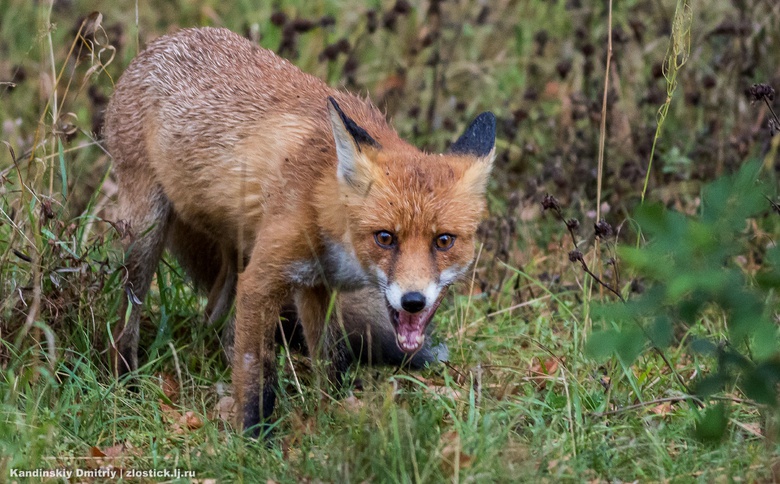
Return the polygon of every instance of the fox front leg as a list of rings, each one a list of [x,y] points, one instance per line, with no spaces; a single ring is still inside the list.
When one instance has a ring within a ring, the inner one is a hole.
[[[273,280],[273,274],[263,270],[262,264],[253,257],[249,265],[239,278],[237,296],[235,335],[235,345],[233,355],[233,380],[238,407],[239,423],[247,434],[254,438],[270,434],[271,419],[275,404],[277,387],[276,347],[275,334],[282,302],[287,298],[282,285],[269,282]]]

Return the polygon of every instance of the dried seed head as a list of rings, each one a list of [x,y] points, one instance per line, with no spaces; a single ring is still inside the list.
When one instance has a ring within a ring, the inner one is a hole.
[[[759,102],[765,100],[769,102],[773,102],[775,91],[771,86],[767,84],[753,84],[748,90],[747,94],[751,102]]]
[[[577,231],[580,225],[579,221],[577,219],[571,218],[573,219],[569,219],[565,222],[568,229],[572,231]]]
[[[321,27],[330,27],[336,24],[336,18],[331,15],[326,15],[322,17],[321,17],[318,22]]]
[[[394,30],[395,28],[398,15],[394,10],[390,10],[384,14],[382,21],[383,27],[388,30]]]
[[[517,109],[512,112],[512,113],[515,123],[520,123],[528,118],[528,112],[522,109]]]
[[[544,210],[552,209],[557,211],[560,210],[560,205],[556,198],[552,195],[546,194],[542,201],[542,206]]]
[[[271,15],[270,19],[272,24],[278,27],[285,25],[287,21],[287,16],[284,12],[280,11],[276,11]]]
[[[706,89],[708,90],[714,88],[717,84],[717,78],[713,75],[706,75],[702,80],[702,86]]]
[[[556,69],[561,79],[565,78],[571,70],[572,66],[572,62],[567,59],[559,61],[556,65]]]
[[[630,292],[633,293],[639,294],[643,293],[645,289],[645,285],[644,284],[641,280],[637,279],[632,279],[630,285]]]
[[[314,21],[307,19],[297,19],[292,22],[292,29],[296,32],[301,33],[305,33],[310,31],[314,29],[317,25]]]
[[[52,204],[50,199],[43,199],[41,206],[41,211],[43,216],[47,219],[53,219],[55,216],[54,212],[52,208]]]
[[[348,53],[351,47],[349,40],[346,38],[342,38],[335,44],[338,48],[339,52],[344,53]]]
[[[539,50],[543,50],[549,40],[549,33],[543,29],[536,32],[534,36],[534,40],[539,44]]]
[[[406,0],[397,0],[397,1],[393,8],[393,11],[401,15],[405,15],[411,12],[412,8],[411,4]]]
[[[589,42],[587,42],[581,46],[580,49],[582,53],[585,57],[589,57],[593,55],[595,52],[595,48],[593,44]]]
[[[476,23],[477,25],[481,25],[485,24],[488,20],[490,13],[490,7],[487,5],[483,5],[478,15],[477,14]]]
[[[594,225],[595,231],[595,235],[600,238],[607,238],[612,236],[613,230],[612,226],[603,219]]]
[[[354,76],[358,66],[358,60],[354,56],[350,55],[345,62],[343,68],[343,72],[345,76],[349,77]]]
[[[321,62],[326,60],[331,61],[335,60],[338,56],[339,52],[339,46],[336,44],[330,44],[322,51],[318,57],[318,60]]]
[[[659,62],[654,64],[653,65],[651,69],[651,74],[654,79],[658,79],[664,76],[664,68],[662,63]]]
[[[372,9],[366,12],[366,17],[367,29],[370,34],[376,31],[378,26],[377,15],[377,11]]]
[[[568,255],[570,261],[573,262],[583,261],[583,255],[581,251],[577,249],[573,249],[575,250],[570,251]]]

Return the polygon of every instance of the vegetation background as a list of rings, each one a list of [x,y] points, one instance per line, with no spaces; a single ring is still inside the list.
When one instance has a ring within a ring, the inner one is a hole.
[[[780,280],[777,133],[773,91],[754,82],[780,87],[780,4],[771,0],[708,2],[624,0],[617,2],[499,0],[347,1],[0,0],[0,290],[0,482],[10,478],[12,469],[178,469],[195,471],[196,482],[230,481],[423,482],[454,481],[770,481],[780,479],[777,437],[778,325]],[[173,262],[162,263],[145,308],[141,394],[129,393],[109,375],[106,353],[120,297],[124,297],[110,155],[100,146],[103,111],[122,70],[148,41],[180,27],[221,25],[244,35],[336,86],[368,94],[405,138],[429,150],[443,150],[478,112],[491,109],[499,117],[498,157],[490,191],[490,215],[480,230],[480,256],[471,279],[454,290],[437,315],[437,333],[450,347],[450,362],[416,373],[396,369],[358,368],[355,395],[334,401],[304,358],[284,351],[278,356],[282,380],[276,443],[270,446],[245,439],[230,426],[230,375],[218,348],[218,330],[203,325],[203,302]]]

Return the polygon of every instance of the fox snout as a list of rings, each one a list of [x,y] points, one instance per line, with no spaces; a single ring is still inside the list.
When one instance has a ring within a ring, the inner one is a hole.
[[[401,298],[401,305],[404,310],[410,313],[417,313],[421,311],[426,305],[426,298],[422,293],[415,291],[404,293],[404,295]]]
[[[398,311],[403,311],[413,314],[419,313],[424,310],[430,308],[439,298],[443,286],[435,281],[428,282],[427,284],[403,284],[397,281],[387,284],[385,293],[388,304]]]

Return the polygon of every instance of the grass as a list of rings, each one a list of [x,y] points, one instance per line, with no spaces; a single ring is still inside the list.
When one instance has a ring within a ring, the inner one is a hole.
[[[614,2],[613,55],[606,110],[602,112],[608,25],[606,9],[564,1],[441,4],[440,14],[417,2],[409,12],[390,3],[280,1],[285,23],[270,3],[150,1],[136,4],[107,5],[81,0],[44,5],[20,0],[0,0],[0,89],[3,150],[0,159],[0,480],[14,480],[11,469],[178,469],[194,471],[196,480],[370,482],[511,481],[694,481],[775,479],[778,454],[773,415],[731,388],[714,396],[731,402],[726,438],[714,443],[695,438],[694,425],[703,412],[684,398],[673,372],[657,353],[645,352],[631,367],[614,358],[601,365],[583,355],[590,331],[589,307],[612,296],[596,287],[586,292],[587,276],[568,260],[569,234],[560,222],[540,214],[540,196],[549,191],[561,200],[566,216],[581,219],[583,236],[578,248],[609,277],[611,269],[598,263],[611,249],[589,243],[597,205],[627,243],[636,243],[628,228],[648,178],[647,198],[695,214],[702,183],[729,172],[749,157],[773,156],[763,106],[750,106],[742,91],[755,81],[778,82],[778,8],[758,1],[691,11],[691,58],[675,75],[676,95],[668,102],[663,69],[674,12],[673,2]],[[304,357],[281,353],[277,439],[271,446],[245,439],[227,422],[231,375],[219,351],[217,329],[202,324],[204,304],[173,262],[161,264],[142,320],[144,358],[139,394],[130,393],[109,376],[106,351],[119,304],[121,265],[110,158],[99,145],[100,113],[116,79],[144,42],[175,27],[218,24],[257,36],[264,47],[279,49],[305,70],[349,89],[366,91],[386,110],[401,134],[421,146],[438,151],[480,110],[493,110],[500,119],[499,156],[490,194],[491,215],[480,230],[482,244],[473,279],[460,285],[438,311],[437,334],[449,344],[450,362],[415,373],[386,368],[354,368],[351,374],[363,383],[350,399],[334,400]],[[686,342],[694,335],[719,340],[727,337],[725,318],[713,309],[663,354],[688,384],[714,367],[711,359],[687,352]],[[336,23],[293,35],[284,28],[297,17],[319,21],[329,15]],[[348,52],[321,59],[320,53],[343,37],[351,43]],[[601,120],[605,121],[604,175],[596,175]],[[74,38],[83,18],[96,8],[102,12],[82,28],[89,43]],[[664,131],[656,137],[656,113],[664,106]],[[629,294],[633,274],[622,274],[621,293]],[[742,18],[753,21],[751,33],[739,33]],[[778,240],[776,221],[762,240]],[[644,171],[654,149],[654,170]]]

